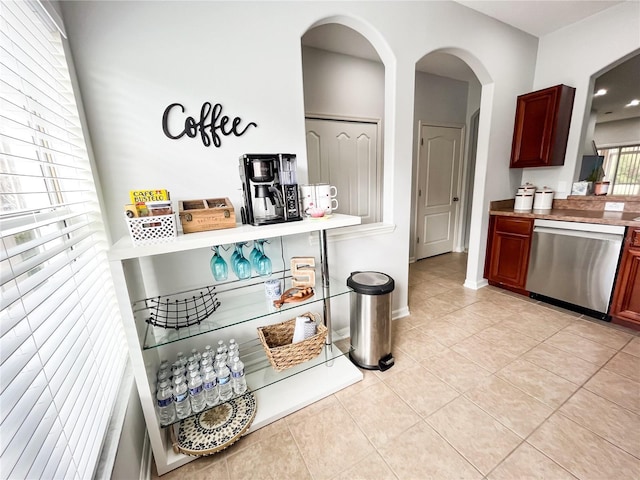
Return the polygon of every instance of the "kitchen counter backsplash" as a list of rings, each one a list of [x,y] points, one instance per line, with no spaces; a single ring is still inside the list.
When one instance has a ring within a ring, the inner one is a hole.
[[[616,225],[635,226],[640,225],[640,196],[570,196],[566,199],[554,199],[551,210],[542,211],[534,210],[530,212],[514,211],[514,199],[494,201],[490,203],[490,214],[494,215],[511,216],[567,221]],[[623,212],[613,211],[605,211],[605,202],[624,203]]]

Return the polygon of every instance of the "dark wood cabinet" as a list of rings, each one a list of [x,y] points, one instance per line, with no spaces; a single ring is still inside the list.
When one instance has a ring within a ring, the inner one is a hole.
[[[518,95],[510,167],[514,168],[559,166],[564,164],[564,160],[575,92],[575,88],[564,85],[558,85],[548,88],[519,96]]]
[[[625,242],[622,256],[614,290],[613,300],[611,305],[610,314],[613,322],[632,328],[636,330],[640,330],[640,228],[633,227],[629,227],[625,238]]]
[[[490,284],[509,289],[527,295],[525,288],[533,228],[533,219],[507,216],[492,216],[490,218],[484,276],[488,279]]]

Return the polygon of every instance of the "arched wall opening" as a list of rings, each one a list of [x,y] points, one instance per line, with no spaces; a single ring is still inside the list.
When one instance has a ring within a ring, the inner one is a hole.
[[[425,54],[416,63],[412,189],[412,217],[414,221],[410,236],[410,262],[448,252],[469,252],[465,286],[477,288],[482,280],[480,265],[484,256],[481,245],[487,165],[488,141],[493,89],[491,76],[479,60],[469,52],[458,48],[443,48]],[[441,159],[428,159],[429,152],[439,152]],[[438,169],[436,161],[443,162]]]
[[[363,223],[378,224],[393,222],[393,210],[389,207],[393,198],[392,174],[393,170],[393,130],[395,121],[392,112],[395,61],[390,49],[378,32],[365,23],[351,17],[337,16],[322,19],[312,24],[301,37],[305,124],[309,183],[330,183],[338,188],[338,212],[360,216]]]

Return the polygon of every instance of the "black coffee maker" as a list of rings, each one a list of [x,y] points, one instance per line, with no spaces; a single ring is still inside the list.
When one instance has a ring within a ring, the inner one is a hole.
[[[298,188],[296,176],[296,154],[243,154],[239,160],[239,167],[243,188],[244,205],[241,209],[242,222],[246,224],[263,225],[302,220],[299,202]]]

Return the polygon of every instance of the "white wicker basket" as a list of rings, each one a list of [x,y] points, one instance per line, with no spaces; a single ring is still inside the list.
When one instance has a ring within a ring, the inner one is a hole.
[[[131,218],[127,218],[127,225],[134,245],[147,245],[166,242],[169,241],[177,236],[176,217],[174,213],[169,215],[153,216]]]

